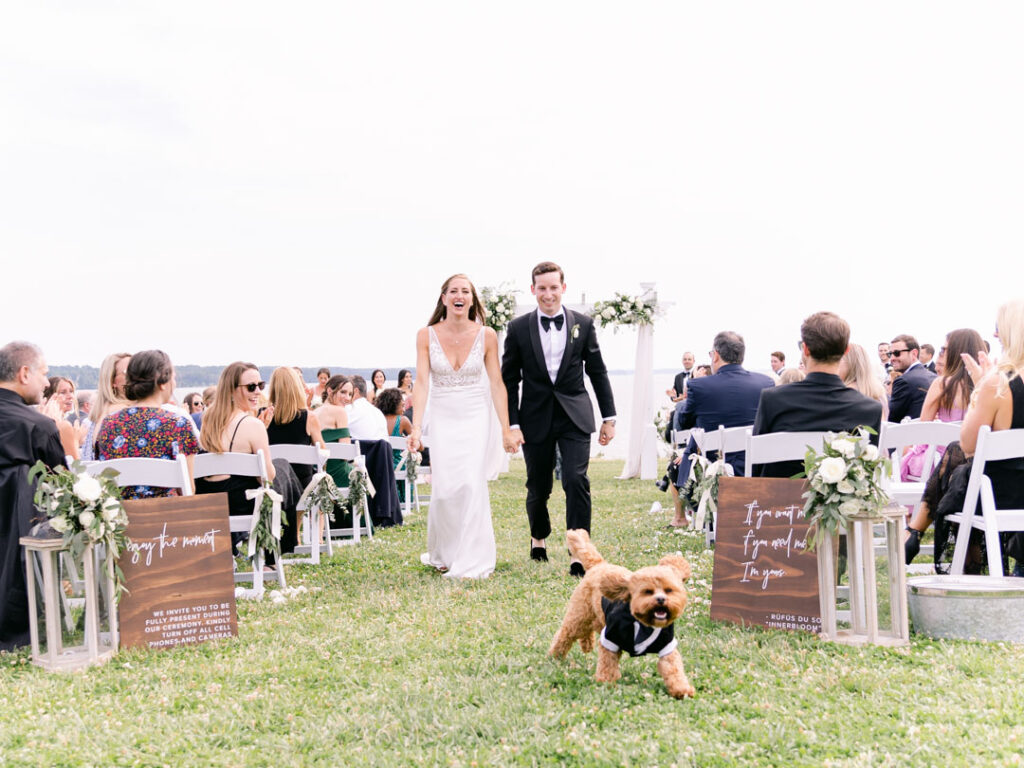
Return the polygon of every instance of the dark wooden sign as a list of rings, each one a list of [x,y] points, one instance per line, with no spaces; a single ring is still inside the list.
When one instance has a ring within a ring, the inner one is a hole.
[[[711,618],[743,624],[755,624],[770,628],[820,632],[821,625],[816,555],[808,550],[808,525],[803,515],[804,480],[764,478],[725,478],[720,479],[712,591]]]
[[[237,636],[232,553],[226,493],[205,495],[124,501],[129,521],[127,533],[132,543],[119,559],[129,592],[119,602],[121,645],[125,647],[165,648],[202,642],[211,639]]]

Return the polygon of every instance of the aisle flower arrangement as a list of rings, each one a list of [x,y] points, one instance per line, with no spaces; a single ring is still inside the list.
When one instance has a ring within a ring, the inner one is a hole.
[[[612,326],[616,331],[619,326],[642,325],[652,324],[658,313],[657,301],[631,296],[616,292],[612,300],[595,302],[591,315],[598,326]]]
[[[62,534],[64,545],[68,547],[74,559],[79,561],[87,545],[102,545],[105,553],[105,567],[114,577],[116,600],[125,590],[123,573],[116,562],[130,542],[126,534],[128,520],[115,479],[118,473],[110,468],[95,476],[88,475],[83,464],[76,460],[69,469],[61,465],[52,471],[40,460],[29,470],[28,479],[30,483],[38,479],[34,499],[35,508],[45,514],[52,529]]]
[[[687,508],[692,514],[694,529],[703,530],[706,516],[709,512],[714,520],[717,515],[719,480],[722,476],[733,476],[734,472],[733,467],[721,458],[711,462],[702,454],[692,453],[688,457],[691,463],[687,481],[681,493]],[[679,470],[684,471],[686,467]]]
[[[517,291],[485,286],[481,291],[481,299],[486,313],[485,324],[500,334],[515,317],[516,300],[515,295]]]
[[[808,480],[808,488],[804,495],[805,500],[804,517],[816,528],[811,548],[816,547],[825,537],[825,531],[835,534],[841,526],[845,527],[853,515],[880,510],[889,503],[888,495],[882,487],[882,481],[891,468],[890,460],[881,454],[870,442],[870,435],[877,434],[869,427],[859,427],[855,432],[827,433],[824,439],[822,452],[809,447],[805,457],[805,474]]]

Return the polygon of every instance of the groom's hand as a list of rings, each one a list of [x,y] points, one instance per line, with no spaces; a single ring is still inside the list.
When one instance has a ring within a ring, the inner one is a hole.
[[[520,429],[511,429],[505,433],[504,440],[504,447],[507,453],[513,454],[517,452],[519,448],[524,442],[524,438]]]
[[[599,440],[599,444],[603,446],[608,444],[615,436],[615,428],[613,422],[604,422],[600,429]]]

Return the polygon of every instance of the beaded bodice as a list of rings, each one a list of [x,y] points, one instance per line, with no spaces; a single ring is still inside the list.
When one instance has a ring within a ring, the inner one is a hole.
[[[476,337],[465,361],[458,370],[454,369],[446,356],[443,348],[432,327],[429,330],[429,351],[432,386],[440,389],[473,386],[478,385],[484,372],[484,332],[482,327]]]

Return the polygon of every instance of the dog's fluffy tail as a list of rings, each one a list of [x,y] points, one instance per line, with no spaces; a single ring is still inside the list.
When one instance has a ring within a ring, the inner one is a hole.
[[[589,571],[593,567],[605,561],[592,543],[586,530],[582,529],[572,529],[567,532],[567,536],[568,546],[573,556],[579,559],[582,563],[585,570]]]

